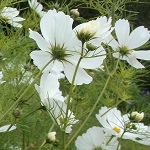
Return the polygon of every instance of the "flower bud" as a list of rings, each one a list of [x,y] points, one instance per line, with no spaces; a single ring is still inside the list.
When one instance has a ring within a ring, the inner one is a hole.
[[[70,11],[70,12],[73,16],[78,17],[79,17],[80,13],[79,13],[78,9],[73,9],[71,10]]]
[[[56,132],[49,132],[47,135],[47,140],[49,143],[57,141],[56,140]]]
[[[99,22],[95,20],[91,20],[93,21],[90,21],[86,23],[81,24],[79,28],[77,30],[77,36],[79,40],[83,42],[83,43],[88,41],[93,38],[97,31],[98,31],[99,27]]]
[[[25,70],[30,70],[31,69],[31,65],[28,63],[24,66]]]
[[[86,48],[87,46],[88,51],[94,51],[98,49],[98,47],[93,45],[90,43],[86,43]]]
[[[142,112],[143,113],[139,113],[136,111],[134,112],[132,112],[131,115],[131,119],[133,119],[138,122],[140,122],[144,117],[144,113]]]
[[[16,119],[17,118],[20,116],[20,110],[19,109],[15,109],[14,111],[13,109],[13,115]]]

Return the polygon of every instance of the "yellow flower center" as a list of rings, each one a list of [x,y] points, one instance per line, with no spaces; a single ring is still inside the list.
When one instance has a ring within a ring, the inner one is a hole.
[[[116,127],[115,127],[112,129],[118,133],[120,133],[120,129]]]

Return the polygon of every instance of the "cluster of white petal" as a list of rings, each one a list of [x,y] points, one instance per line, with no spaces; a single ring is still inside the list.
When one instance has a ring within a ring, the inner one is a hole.
[[[32,51],[30,55],[33,60],[35,65],[41,70],[47,63],[51,61],[51,63],[45,68],[43,72],[48,71],[58,72],[62,72],[63,71],[66,77],[71,84],[73,76],[78,61],[81,55],[81,41],[79,41],[77,37],[75,32],[78,28],[77,26],[74,30],[72,29],[73,19],[69,17],[71,16],[66,15],[62,12],[58,12],[57,13],[55,9],[53,10],[49,10],[42,18],[40,24],[41,32],[43,36],[41,36],[38,32],[32,31],[30,28],[30,38],[34,39],[40,49],[41,50]],[[84,69],[94,69],[100,67],[100,66],[103,62],[103,61],[106,57],[105,55],[106,53],[102,46],[100,46],[100,42],[101,40],[100,39],[98,43],[99,47],[98,46],[97,50],[89,52],[86,57],[82,59],[77,72],[74,84],[77,85],[85,84],[89,84],[92,80],[92,77],[88,75]],[[57,48],[61,48],[61,53],[65,54],[63,59],[56,58],[54,51],[54,49],[57,54]],[[107,32],[108,32],[110,28],[107,24],[110,24],[110,21],[107,23],[106,18],[101,18],[99,22],[105,22],[102,20],[105,20],[106,24]],[[96,38],[90,41],[90,43],[95,44]],[[105,33],[98,31],[101,29],[98,29],[97,33],[103,34]],[[102,25],[102,29],[104,28]]]
[[[114,57],[119,58],[122,60],[126,60],[130,65],[136,68],[144,68],[144,66],[136,59],[150,60],[150,50],[133,50],[141,46],[147,42],[150,38],[150,31],[148,31],[148,29],[143,26],[138,27],[135,29],[130,33],[130,25],[128,21],[128,20],[123,19],[119,19],[115,24],[115,30],[116,36],[118,41],[117,41],[110,35],[109,35],[107,40],[106,40],[108,45],[111,46],[115,53],[113,55]],[[128,54],[122,56],[120,52],[117,51],[122,48],[124,47],[128,50]]]
[[[26,19],[19,17],[16,16],[20,13],[19,12],[16,8],[8,7],[4,7],[1,12],[0,16],[5,19],[7,23],[15,27],[21,28],[23,26],[19,23],[17,23]]]
[[[28,0],[29,5],[31,8],[31,9],[35,10],[37,14],[41,17],[43,17],[43,15],[47,12],[45,12],[41,9],[43,9],[42,3],[41,5],[38,1],[37,3],[37,0]]]
[[[109,150],[116,150],[118,145],[118,142],[116,137],[113,137],[113,139],[109,133],[109,130],[99,127],[95,127],[95,126],[93,127],[88,129],[86,133],[82,134],[82,136],[78,136],[77,141],[76,139],[75,143],[77,150],[92,150],[96,149],[100,148],[98,149]],[[121,148],[119,146],[118,150]]]
[[[42,76],[40,81],[40,85],[39,87],[36,83],[35,86],[35,87],[40,96],[41,100],[41,105],[45,106],[48,111],[50,115],[52,120],[62,128],[64,127],[64,123],[63,121],[66,116],[66,112],[67,104],[65,103],[65,99],[62,95],[62,93],[59,89],[59,85],[58,76],[52,73],[45,72]],[[78,120],[75,119],[75,117],[71,111],[69,109],[68,116],[67,120],[68,120],[66,129],[66,133],[70,133],[72,129],[71,130],[72,125],[76,123]]]
[[[131,122],[130,118],[130,114],[121,115],[121,112],[115,108],[108,108],[105,106],[106,107],[102,107],[99,111],[99,114],[96,114],[96,117],[100,123],[104,128],[109,129],[109,133],[116,136],[116,137],[120,137],[124,139],[129,139],[138,142],[142,144],[142,143],[144,144],[144,140],[147,141],[145,144],[146,145],[150,145],[148,144],[147,144],[149,140],[149,143],[150,143],[150,138],[148,138],[150,134],[150,127],[148,126],[146,126],[142,123],[135,123]]]

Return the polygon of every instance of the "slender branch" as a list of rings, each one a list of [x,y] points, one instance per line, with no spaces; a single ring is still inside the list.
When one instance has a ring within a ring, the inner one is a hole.
[[[65,131],[67,126],[68,118],[68,114],[70,106],[70,100],[74,87],[75,78],[79,67],[79,65],[83,57],[84,43],[82,43],[81,55],[77,63],[73,76],[71,85],[69,93],[67,100],[67,104],[66,113],[64,126],[63,130],[64,128],[63,133],[63,137],[62,135],[63,139],[63,150],[65,150],[65,145],[66,139],[65,138],[66,136]]]
[[[42,73],[45,68],[53,61],[53,59],[49,61],[42,69],[41,71],[40,69],[40,71],[36,76],[32,82],[20,96],[11,106],[2,116],[0,119],[0,121],[5,118],[6,115],[15,107],[27,92],[37,79]]]
[[[111,72],[113,73],[108,73],[109,76],[108,77],[102,91],[99,96],[92,108],[88,115],[82,124],[72,137],[68,142],[69,143],[67,143],[65,148],[67,148],[74,139],[75,137],[76,139],[76,137],[84,126],[85,126],[86,123],[94,111],[97,105],[101,99],[101,98],[103,95],[106,89],[111,78],[116,71],[120,60],[120,56],[117,60],[116,65],[113,71]]]
[[[82,124],[72,137],[68,142],[69,143],[67,143],[65,148],[67,148],[74,139],[79,133],[81,129],[85,126],[85,124],[92,114],[100,100],[103,94],[107,87],[110,80],[111,76],[109,75],[103,89],[100,95],[92,108],[90,112]]]
[[[39,150],[46,144],[46,140],[44,138],[44,140],[38,150]],[[55,124],[53,123],[49,130],[50,133],[53,129]]]

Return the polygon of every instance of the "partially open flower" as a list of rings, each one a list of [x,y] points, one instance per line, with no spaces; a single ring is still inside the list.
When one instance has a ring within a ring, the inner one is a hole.
[[[90,21],[86,23],[81,24],[80,28],[78,28],[77,32],[77,36],[79,40],[83,42],[83,43],[88,41],[93,38],[97,31],[98,31],[99,27],[99,22],[97,20],[94,20]]]
[[[50,132],[47,134],[47,138],[48,142],[55,142],[56,140],[56,132]]]
[[[139,113],[136,111],[134,112],[132,112],[131,115],[131,119],[133,119],[138,122],[140,122],[144,117],[144,113],[142,112],[143,113]]]
[[[40,17],[44,17],[42,16],[47,12],[45,12],[41,9],[43,9],[42,3],[41,5],[38,1],[37,3],[37,0],[28,0],[29,5],[31,8],[31,9],[35,10],[35,11]]]
[[[25,20],[24,18],[18,17],[17,17],[19,13],[19,12],[16,8],[8,7],[4,7],[1,12],[0,16],[9,24],[15,27],[21,28],[23,26],[18,22]]]

